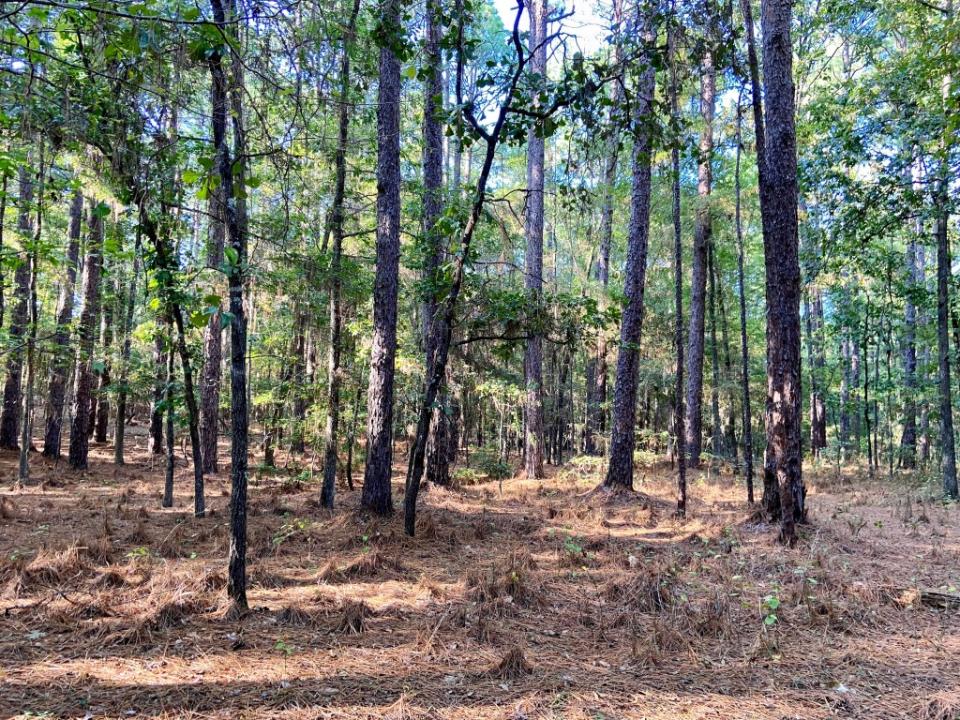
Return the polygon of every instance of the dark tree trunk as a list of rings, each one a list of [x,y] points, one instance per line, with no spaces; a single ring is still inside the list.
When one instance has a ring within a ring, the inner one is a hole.
[[[166,334],[167,360],[165,389],[164,393],[166,430],[165,431],[166,444],[165,453],[165,479],[162,506],[166,508],[173,507],[174,497],[175,458],[174,454],[175,442],[174,401],[175,365],[175,355],[172,348],[172,328],[168,320]]]
[[[737,244],[740,326],[741,374],[741,392],[742,396],[744,473],[747,486],[748,503],[754,503],[754,484],[752,423],[747,326],[744,262],[744,249],[741,212],[741,177],[740,168],[742,151],[741,130],[742,121],[740,104],[738,99],[737,112],[737,141],[735,179],[735,228]]]
[[[124,465],[125,435],[127,414],[128,380],[131,353],[132,333],[138,279],[140,270],[141,236],[141,231],[138,227],[135,241],[133,267],[123,309],[121,362],[114,437],[114,459],[116,464]]]
[[[204,473],[217,473],[219,469],[218,456],[219,414],[220,394],[222,377],[223,329],[219,306],[216,312],[211,313],[204,334],[203,360],[200,377],[200,428],[202,467]],[[208,235],[207,266],[215,268],[223,264],[225,236],[223,213],[222,187],[218,187],[210,193],[209,210],[211,216]],[[226,88],[220,83],[213,83],[211,99],[214,112],[222,115],[226,113]]]
[[[367,453],[361,503],[363,507],[379,515],[387,515],[393,512],[391,481],[393,452],[392,432],[393,424],[400,239],[400,88],[400,62],[389,42],[380,48],[377,123],[377,220],[373,331],[368,389]],[[380,11],[382,27],[389,40],[402,31],[399,0],[381,0]]]
[[[425,43],[423,66],[425,75],[424,92],[423,145],[422,161],[424,190],[423,205],[423,230],[426,241],[426,261],[424,272],[428,288],[422,310],[423,316],[422,334],[425,351],[425,372],[429,371],[434,353],[432,324],[439,308],[443,290],[438,272],[444,259],[443,233],[437,226],[443,210],[443,101],[441,41],[443,35],[440,0],[426,0]],[[425,479],[439,485],[449,485],[449,455],[446,445],[449,426],[449,393],[442,387],[434,413],[427,442]]]
[[[951,272],[950,252],[948,235],[947,192],[946,182],[942,180],[937,199],[939,205],[936,220],[937,258],[937,319],[941,452],[941,464],[944,492],[947,497],[958,498],[958,487],[953,420],[948,314],[949,310],[949,287]]]
[[[151,403],[148,450],[152,455],[159,455],[164,453],[163,433],[163,418],[162,407],[165,379],[166,354],[167,350],[164,346],[159,327],[157,327],[154,334],[153,363],[155,371]]]
[[[14,282],[16,299],[9,329],[9,348],[7,355],[2,411],[0,411],[0,448],[15,450],[19,448],[19,438],[22,409],[22,381],[24,350],[24,336],[27,331],[29,309],[30,271],[29,255],[24,251],[18,254]],[[33,226],[30,208],[34,199],[34,184],[27,168],[21,167],[19,174],[18,229],[22,238],[32,237]]]
[[[796,131],[795,126],[795,96],[792,72],[792,44],[790,34],[793,0],[762,0],[765,131],[761,201],[764,224],[764,252],[766,272],[767,324],[767,465],[765,471],[778,491],[782,541],[789,544],[795,542],[795,522],[805,518],[805,490],[802,478],[801,438],[801,389],[800,276],[798,250]],[[766,505],[770,511],[776,508],[772,500]]]
[[[97,320],[100,310],[100,277],[102,265],[102,248],[104,228],[100,205],[91,200],[89,224],[90,231],[84,267],[82,292],[83,302],[78,328],[78,348],[74,373],[73,412],[69,451],[69,464],[75,469],[86,469],[88,460],[90,410],[93,378],[91,365],[96,333]]]
[[[59,458],[61,453],[61,443],[64,405],[67,385],[72,357],[70,351],[70,336],[74,305],[74,296],[79,256],[79,245],[83,215],[83,197],[78,188],[74,193],[70,209],[68,241],[63,278],[59,288],[52,356],[50,362],[50,376],[46,409],[46,424],[44,438],[43,456],[50,458]]]
[[[296,317],[296,333],[291,390],[293,394],[292,405],[292,415],[293,425],[291,429],[290,452],[302,455],[305,451],[305,433],[307,406],[306,366],[307,362],[307,317],[299,308]]]
[[[0,257],[2,257],[4,252],[4,242],[5,220],[7,204],[7,197],[9,176],[7,172],[2,172],[2,188],[0,188]],[[0,327],[3,327],[5,315],[5,276],[2,266],[0,262]],[[82,198],[81,200],[81,213],[82,211]]]
[[[899,453],[899,465],[904,468],[915,468],[917,459],[917,404],[916,400],[917,386],[917,357],[916,336],[917,312],[913,295],[922,284],[922,270],[918,269],[916,239],[923,236],[923,219],[917,218],[913,237],[908,243],[906,251],[906,283],[907,289],[904,316],[904,333],[902,357],[903,369],[903,409],[902,432]],[[906,178],[912,180],[912,175],[908,170]]]
[[[527,187],[525,221],[526,246],[524,283],[530,306],[537,312],[541,311],[543,284],[544,179],[545,140],[535,127],[530,129],[527,140]],[[542,338],[539,330],[531,329],[526,345],[524,360],[526,391],[525,401],[526,433],[525,473],[527,478],[544,478],[544,446]],[[546,77],[546,34],[548,7],[547,0],[532,0],[529,4],[530,29],[531,73]]]
[[[487,183],[510,107],[508,103],[500,107],[491,130],[487,131],[474,122],[474,129],[478,131],[485,142],[484,158],[477,181],[476,191],[470,212],[460,234],[459,251],[455,256],[450,287],[442,313],[438,313],[432,327],[436,337],[432,364],[427,373],[418,413],[417,427],[409,455],[404,506],[404,531],[410,536],[415,535],[416,519],[416,506],[424,464],[426,444],[434,403],[445,376],[452,335],[452,327],[464,276],[465,265],[469,256],[473,236],[481,216],[486,198]],[[506,94],[507,99],[513,97],[526,66],[527,58],[522,54],[519,23],[524,7],[520,6],[515,17],[512,33],[512,44],[518,55]],[[458,77],[457,90],[458,104],[462,103],[462,78],[463,49],[461,45],[458,54]],[[463,30],[461,17],[460,35]]]
[[[330,328],[328,355],[328,377],[327,410],[324,443],[324,460],[321,505],[333,509],[335,496],[338,454],[338,432],[340,409],[342,322],[341,273],[346,171],[346,155],[348,146],[351,106],[349,102],[350,76],[350,44],[353,38],[359,7],[359,0],[354,0],[341,57],[338,129],[338,142],[335,160],[335,180],[333,201],[331,211],[331,224],[333,243],[330,272],[329,312]]]
[[[715,107],[716,74],[712,53],[708,52],[704,58],[701,77],[700,104],[704,127],[700,137],[698,161],[698,205],[696,212],[692,261],[690,319],[687,359],[686,420],[686,445],[690,466],[695,467],[699,466],[702,447],[702,410],[706,301],[708,270],[708,254],[712,236],[712,217],[709,204],[712,187],[713,125]]]
[[[585,428],[585,452],[590,455],[600,455],[602,451],[596,436],[606,432],[608,365],[608,346],[606,333],[602,330],[597,337],[596,355],[588,360],[586,373],[587,381],[587,408]],[[609,266],[613,232],[614,190],[618,168],[620,139],[615,118],[611,117],[611,130],[606,142],[606,160],[604,170],[602,205],[601,209],[599,249],[596,267],[596,278],[601,284],[604,291],[602,298],[606,302],[606,293],[609,283]],[[613,0],[614,64],[619,65],[622,60],[621,40],[618,35],[623,32],[623,0]],[[610,105],[617,110],[623,103],[623,85],[619,82],[614,82]]]
[[[709,295],[708,304],[710,320],[711,368],[711,391],[712,429],[711,438],[712,452],[716,457],[724,456],[726,452],[723,441],[723,432],[720,414],[720,394],[719,390],[721,382],[719,352],[717,333],[717,299],[714,244],[711,242],[708,248],[708,275]]]
[[[113,300],[115,299],[112,295],[106,299],[101,316],[101,326],[100,335],[103,354],[102,367],[96,374],[98,378],[98,385],[96,395],[96,412],[93,421],[93,435],[95,443],[106,443],[109,419],[110,405],[108,392],[111,381],[111,367],[110,358],[113,342]]]
[[[672,198],[674,294],[674,348],[676,359],[676,375],[674,389],[674,420],[673,431],[675,440],[678,475],[677,498],[677,515],[682,518],[686,515],[687,495],[686,468],[687,456],[685,436],[683,297],[681,202],[680,165],[680,146],[675,142],[671,150],[672,182]],[[672,30],[668,36],[670,71],[670,109],[673,121],[679,120],[679,92],[676,63],[676,33]],[[677,4],[673,2],[670,9],[675,12]]]
[[[609,464],[604,483],[608,487],[633,488],[633,453],[635,445],[635,426],[640,337],[642,325],[651,193],[651,157],[653,150],[653,134],[650,127],[655,87],[655,71],[649,63],[641,62],[642,71],[639,80],[633,123],[635,135],[632,162],[631,214],[628,229],[628,243],[624,291],[626,301],[621,320],[621,333],[613,405]],[[645,26],[641,34],[644,43],[652,44],[654,35],[649,18],[640,18]]]
[[[225,201],[223,217],[228,245],[233,251],[227,274],[229,295],[231,372],[231,470],[230,537],[227,591],[236,612],[245,612],[248,608],[246,593],[246,547],[248,440],[247,345],[247,323],[244,299],[247,265],[247,222],[244,198],[234,198],[234,183],[243,188],[246,177],[246,141],[243,106],[243,67],[239,57],[232,52],[232,71],[229,86],[222,54],[214,51],[208,62],[212,83],[227,88],[230,98],[233,133],[233,159],[227,145],[227,112],[215,109],[212,120],[213,144],[217,159],[217,168]],[[225,36],[235,31],[228,23],[222,0],[211,0],[214,21]],[[234,0],[228,0],[230,22],[236,18]]]

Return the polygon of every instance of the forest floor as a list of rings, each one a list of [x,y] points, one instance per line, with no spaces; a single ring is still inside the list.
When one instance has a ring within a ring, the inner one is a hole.
[[[160,509],[163,463],[149,464],[142,454],[122,469],[112,465],[110,448],[94,447],[90,471],[77,474],[33,455],[35,484],[20,492],[11,490],[16,458],[0,456],[0,716],[68,718],[450,718],[489,719],[742,718],[960,718],[960,609],[931,608],[919,591],[955,592],[960,584],[960,508],[931,501],[923,488],[837,475],[835,469],[808,470],[810,519],[795,550],[777,545],[775,528],[758,521],[745,503],[743,486],[729,474],[692,475],[690,519],[672,518],[673,476],[667,464],[640,468],[635,495],[591,492],[599,479],[596,461],[577,459],[540,482],[511,480],[423,492],[419,536],[411,540],[402,534],[402,513],[383,521],[358,514],[359,491],[341,491],[333,514],[317,508],[318,486],[281,474],[250,479],[250,614],[240,622],[224,619],[225,562],[228,545],[228,475],[208,478],[209,518],[193,519],[190,470],[180,463],[175,508]],[[403,490],[398,462],[394,501]]]

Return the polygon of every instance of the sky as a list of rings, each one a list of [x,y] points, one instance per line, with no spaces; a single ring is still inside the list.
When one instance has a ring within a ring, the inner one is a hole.
[[[606,11],[597,12],[597,4],[601,3],[601,8],[607,8],[607,3],[603,0],[567,0],[565,13],[572,10],[573,15],[563,21],[563,30],[569,37],[570,42],[575,42],[586,55],[591,54],[601,47],[608,32],[608,23],[603,17]],[[517,5],[516,0],[492,0],[506,27],[511,27],[514,19]],[[526,13],[521,21],[521,29],[528,29]]]

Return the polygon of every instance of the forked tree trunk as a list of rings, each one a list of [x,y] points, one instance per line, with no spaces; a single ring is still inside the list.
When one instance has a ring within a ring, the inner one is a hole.
[[[164,432],[162,407],[165,381],[166,349],[163,342],[159,327],[154,330],[154,344],[152,357],[154,370],[150,415],[148,450],[152,455],[159,455],[164,453],[163,436]]]
[[[65,260],[64,274],[59,288],[56,315],[56,327],[53,343],[53,354],[50,361],[50,376],[45,414],[46,418],[44,438],[43,455],[49,458],[60,458],[64,404],[72,357],[70,351],[70,338],[73,315],[75,287],[79,257],[79,245],[83,215],[83,196],[78,188],[74,193],[70,209],[67,250]]]
[[[635,444],[635,427],[640,338],[642,325],[651,195],[651,157],[653,150],[653,133],[651,127],[655,86],[655,72],[648,58],[641,58],[640,65],[642,69],[637,87],[633,124],[635,133],[632,162],[633,177],[624,290],[626,301],[621,320],[621,333],[613,405],[609,464],[603,485],[609,487],[633,488],[633,455]],[[644,17],[639,20],[643,26],[640,36],[645,44],[653,44],[655,33],[649,18]]]
[[[393,453],[393,420],[400,240],[400,62],[392,48],[392,35],[402,32],[399,0],[381,0],[380,15],[387,38],[380,50],[377,122],[377,197],[376,272],[374,287],[373,332],[368,390],[367,454],[361,506],[379,515],[387,515],[393,512],[391,481]]]

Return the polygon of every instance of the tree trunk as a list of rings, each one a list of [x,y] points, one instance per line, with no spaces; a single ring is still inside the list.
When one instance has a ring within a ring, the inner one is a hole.
[[[217,157],[216,167],[225,199],[223,219],[226,231],[226,240],[232,251],[227,271],[229,298],[231,353],[231,472],[230,537],[227,591],[235,612],[244,612],[248,609],[246,586],[247,469],[248,463],[247,325],[244,296],[247,268],[247,221],[245,200],[234,195],[234,182],[240,187],[245,185],[247,157],[243,104],[243,66],[237,53],[231,51],[232,71],[228,86],[222,54],[215,50],[208,62],[212,84],[227,88],[230,98],[233,133],[233,161],[226,140],[227,117],[226,108],[214,109],[212,124],[214,149]],[[222,0],[211,0],[214,21],[222,34],[236,38],[235,27],[228,25]],[[234,0],[227,0],[231,24],[237,17]]]
[[[948,326],[949,296],[949,287],[951,272],[950,252],[948,235],[947,186],[945,181],[941,180],[937,198],[939,205],[936,220],[937,262],[937,319],[941,452],[941,464],[944,492],[947,497],[958,498],[958,486],[953,422],[949,330]]]
[[[109,419],[110,405],[108,392],[111,381],[111,366],[110,357],[113,341],[113,303],[114,297],[110,297],[104,304],[101,316],[101,328],[100,332],[103,355],[102,367],[96,374],[98,378],[98,385],[96,395],[96,412],[93,421],[93,435],[95,443],[106,443]]]
[[[782,540],[790,545],[795,542],[795,522],[805,519],[805,490],[802,478],[801,445],[801,341],[799,307],[801,285],[798,254],[797,175],[794,84],[792,74],[792,44],[790,34],[793,0],[763,0],[762,7],[765,120],[766,141],[763,164],[761,207],[768,220],[763,223],[766,276],[767,321],[767,469],[778,490]],[[774,509],[771,501],[766,507]]]
[[[222,368],[222,358],[223,328],[219,306],[216,312],[211,313],[204,334],[203,360],[200,377],[200,435],[203,473],[217,473],[219,468],[218,459],[219,411]],[[208,240],[207,267],[218,267],[223,263],[225,235],[223,216],[222,188],[218,187],[210,193],[209,210],[211,215]],[[226,113],[226,88],[215,83],[211,93],[213,105],[219,108],[217,112]]]
[[[400,61],[391,47],[394,34],[402,31],[399,0],[381,0],[380,11],[382,27],[390,40],[380,48],[377,123],[377,197],[376,272],[374,288],[373,332],[368,390],[367,453],[361,506],[379,515],[387,515],[393,512],[391,481],[393,452],[392,432],[393,421],[400,241],[400,87]]]
[[[86,469],[88,461],[89,429],[92,388],[92,359],[96,333],[97,320],[100,310],[100,277],[102,265],[102,246],[104,234],[103,214],[102,210],[105,206],[91,200],[89,224],[90,231],[84,265],[82,296],[83,300],[78,329],[78,347],[74,372],[73,411],[69,451],[69,464],[75,469]]]
[[[151,402],[148,451],[154,455],[164,454],[163,432],[163,415],[162,408],[165,379],[166,354],[167,350],[164,346],[159,326],[154,331],[153,363],[155,370]]]
[[[674,143],[671,149],[672,183],[672,198],[674,294],[674,347],[676,362],[676,373],[674,389],[674,416],[673,431],[675,440],[678,475],[677,498],[677,515],[682,518],[686,516],[687,490],[686,474],[687,454],[685,437],[684,364],[683,279],[682,262],[683,254],[681,217],[680,148],[678,143]],[[672,120],[678,121],[680,116],[676,59],[676,31],[671,31],[668,36],[670,83],[670,109]],[[676,12],[675,0],[671,5],[671,11]]]
[[[740,103],[738,99],[737,109],[735,187],[735,228],[737,244],[740,326],[741,364],[741,385],[743,420],[743,439],[744,473],[747,486],[748,503],[754,503],[754,484],[752,422],[747,325],[744,262],[744,248],[741,213],[741,178],[740,167],[742,151],[741,130],[742,120]]]
[[[708,274],[709,296],[708,302],[710,319],[711,369],[711,390],[712,430],[711,437],[712,451],[715,456],[720,457],[726,455],[720,410],[720,395],[719,390],[721,382],[719,352],[717,333],[716,286],[715,260],[714,246],[712,241],[708,247]]]
[[[321,494],[321,503],[324,507],[333,508],[335,495],[338,454],[338,432],[340,409],[342,322],[341,273],[346,167],[346,155],[348,147],[350,114],[352,107],[349,102],[350,76],[350,45],[353,40],[359,8],[359,0],[354,0],[341,55],[338,131],[338,142],[335,160],[335,181],[331,217],[333,244],[330,273],[329,309],[330,317],[330,330],[328,354],[328,378],[327,411],[325,430],[323,480]],[[352,490],[352,478],[349,483]]]
[[[426,7],[423,69],[425,73],[422,164],[424,189],[423,204],[423,230],[426,243],[426,262],[424,270],[428,288],[422,310],[423,316],[422,336],[425,353],[425,372],[429,371],[434,353],[432,325],[444,291],[438,272],[444,260],[443,232],[437,225],[443,211],[443,101],[441,41],[443,36],[440,0],[426,0]],[[425,479],[439,485],[449,485],[449,454],[446,445],[449,426],[449,399],[447,390],[442,387],[434,413],[427,442]]]
[[[700,137],[698,161],[698,204],[696,212],[692,261],[690,317],[687,358],[686,445],[690,466],[695,467],[699,466],[702,447],[702,408],[708,254],[712,236],[712,218],[710,204],[712,185],[713,126],[715,107],[716,72],[711,50],[704,57],[701,73],[700,105],[704,127]]]
[[[633,454],[635,443],[634,433],[639,359],[639,345],[642,326],[651,194],[651,156],[653,149],[653,135],[650,127],[655,87],[655,73],[651,64],[642,60],[633,122],[635,135],[632,162],[631,218],[628,228],[628,244],[624,291],[626,301],[621,320],[621,334],[613,406],[609,467],[603,484],[608,487],[633,488]],[[643,17],[640,22],[644,26],[640,35],[644,43],[653,44],[655,34],[649,18]]]
[[[45,414],[46,420],[43,455],[49,458],[59,458],[61,453],[61,442],[65,396],[71,361],[70,344],[71,327],[73,316],[75,287],[79,257],[79,246],[83,215],[83,196],[78,188],[74,193],[70,209],[67,250],[65,260],[64,275],[59,288],[56,316],[56,327],[50,364],[50,376]]]
[[[122,330],[121,368],[120,373],[114,436],[114,460],[116,464],[122,465],[126,462],[124,456],[128,390],[128,378],[130,362],[132,338],[131,339],[136,299],[137,285],[140,269],[141,239],[141,231],[138,227],[134,247],[134,254],[132,274],[129,283],[123,309]]]
[[[587,361],[587,407],[584,444],[586,454],[598,456],[602,452],[595,436],[606,432],[608,365],[608,343],[605,331],[601,330],[597,338],[596,355]],[[620,140],[616,118],[611,115],[609,135],[606,141],[606,160],[604,170],[600,227],[600,237],[596,270],[596,278],[604,289],[601,299],[605,308],[607,291],[609,284],[609,268],[613,229],[613,199],[618,167]],[[614,65],[618,66],[623,61],[620,35],[623,31],[623,0],[613,0]],[[615,81],[611,97],[611,108],[618,109],[623,105],[623,85]]]
[[[30,209],[33,202],[34,184],[27,167],[21,167],[19,172],[18,229],[21,239],[22,247],[17,259],[17,265],[14,277],[16,303],[13,312],[9,329],[9,349],[7,353],[6,376],[3,393],[3,405],[0,414],[0,448],[15,450],[19,448],[19,436],[22,411],[22,377],[24,353],[24,335],[27,330],[29,306],[30,272],[29,256],[23,249],[33,234],[33,226]]]
[[[172,347],[172,324],[167,320],[166,343],[167,352],[166,379],[164,395],[166,428],[165,433],[166,438],[165,459],[165,480],[162,507],[168,508],[173,507],[175,464],[174,450],[175,446],[174,399],[175,367],[175,354]]]
[[[534,127],[529,130],[527,141],[527,187],[525,221],[526,246],[524,284],[530,306],[538,313],[542,310],[543,274],[544,185],[545,142],[538,128]],[[526,445],[525,472],[527,478],[544,478],[544,444],[542,338],[539,330],[531,328],[526,345],[524,358],[525,380]],[[531,54],[530,71],[535,76],[546,77],[546,33],[548,9],[547,0],[531,0],[529,5],[530,31],[529,41]]]

